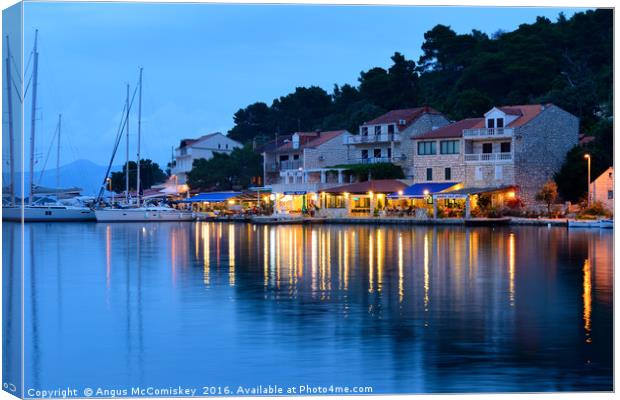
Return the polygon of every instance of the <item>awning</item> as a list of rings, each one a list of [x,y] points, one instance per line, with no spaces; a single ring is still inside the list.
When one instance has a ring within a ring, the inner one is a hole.
[[[389,194],[387,198],[422,198],[426,195],[431,195],[439,193],[450,189],[460,184],[461,183],[455,182],[443,182],[439,183],[418,183],[410,186],[403,190],[401,195],[397,192]]]
[[[284,191],[283,194],[286,195],[304,195],[308,193],[305,191]]]
[[[499,193],[509,191],[516,190],[516,186],[503,186],[499,187],[471,188],[465,188],[444,193],[437,194],[433,197],[440,199],[453,198],[451,199],[467,198],[467,196],[470,196],[482,194],[486,194]]]
[[[375,180],[359,182],[336,187],[330,188],[323,191],[326,193],[331,193],[336,194],[340,193],[363,194],[370,192],[379,193],[388,193],[397,192],[405,189],[407,185],[398,180],[390,179],[384,180]]]
[[[223,202],[241,194],[241,192],[211,192],[207,193],[200,193],[197,195],[181,201],[184,203],[207,202]]]

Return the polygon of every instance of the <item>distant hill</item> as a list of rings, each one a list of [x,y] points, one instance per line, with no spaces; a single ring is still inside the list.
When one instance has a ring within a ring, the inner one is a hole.
[[[96,195],[102,182],[107,167],[96,164],[88,160],[81,159],[59,167],[60,173],[60,187],[81,187],[83,195]],[[40,171],[35,171],[34,179],[37,184],[48,187],[56,187],[56,168],[45,170],[42,176]],[[20,178],[18,172],[16,179],[16,190],[20,191]],[[28,174],[24,177],[26,188],[29,188],[28,178]],[[111,172],[120,170],[121,166],[113,166]]]

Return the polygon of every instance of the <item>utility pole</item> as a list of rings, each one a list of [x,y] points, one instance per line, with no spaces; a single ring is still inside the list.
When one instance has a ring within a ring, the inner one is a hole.
[[[35,37],[33,55],[33,83],[32,106],[30,148],[30,163],[29,180],[30,191],[28,204],[31,205],[32,203],[34,192],[34,170],[35,136],[36,114],[36,108],[38,72],[38,52],[37,50],[38,28],[35,32]]]
[[[138,208],[140,205],[140,156],[141,134],[141,118],[142,96],[142,74],[143,68],[140,66],[139,85],[138,122],[138,130],[137,153],[137,183],[136,187],[137,193],[137,200]]]
[[[12,103],[12,89],[11,66],[10,59],[11,61],[11,56],[9,44],[9,35],[6,36],[7,55],[5,67],[6,71],[7,87],[7,100],[8,122],[9,144],[9,171],[10,175],[9,186],[10,204],[15,206],[15,187],[14,182],[15,178],[14,159],[14,147],[13,126]]]

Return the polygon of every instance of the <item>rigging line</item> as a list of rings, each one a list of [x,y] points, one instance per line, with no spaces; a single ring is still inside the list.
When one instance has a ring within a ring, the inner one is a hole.
[[[26,96],[32,80],[32,75],[31,75],[28,81],[25,89],[23,98],[25,99]]]
[[[19,72],[20,72],[17,66],[14,58],[12,54],[10,58],[13,66],[15,70],[15,75],[17,75],[20,81],[20,83],[22,82],[21,75]]]
[[[19,91],[19,89],[15,83],[15,82],[12,78],[12,82],[17,96],[20,103],[23,103],[23,98],[22,100],[21,93]]]
[[[113,162],[115,155],[117,151],[125,129],[127,112],[126,112],[128,108],[126,103],[124,103],[123,110],[121,114],[121,120],[119,121],[119,125],[117,129],[117,133],[113,150],[106,172],[97,197],[95,203],[100,203],[104,191],[106,187],[107,181]]]
[[[31,50],[30,54],[26,67],[24,71],[24,75],[25,77],[28,73],[28,71],[31,61],[32,61],[32,57],[35,51]]]
[[[44,164],[39,176],[39,181],[38,179],[39,186],[41,185],[43,176],[46,169],[47,162],[48,162],[51,151],[52,148],[58,134],[58,125],[55,130],[49,147],[48,150]]]

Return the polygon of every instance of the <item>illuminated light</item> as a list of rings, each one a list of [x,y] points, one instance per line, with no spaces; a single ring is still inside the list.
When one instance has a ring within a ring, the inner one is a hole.
[[[272,193],[273,194],[269,195],[270,200],[274,201],[276,198],[276,194]]]
[[[348,198],[349,194],[348,192],[344,192],[343,194],[345,198]]]
[[[384,194],[382,193],[377,194],[377,197],[380,198],[380,199],[384,197]]]
[[[429,190],[425,189],[423,192],[423,193],[425,196],[429,195]]]
[[[235,203],[235,201],[233,200],[228,200],[228,204],[230,205],[234,205]]]
[[[313,200],[316,201],[318,200],[318,196],[317,194],[313,194],[312,197]]]
[[[589,154],[585,154],[584,157],[584,159],[589,159],[590,157],[590,155]]]
[[[374,192],[370,191],[368,192],[368,196],[373,197],[373,193]]]
[[[399,190],[398,193],[399,196],[403,196],[404,192],[401,190]]]
[[[516,193],[513,191],[511,191],[507,193],[507,197],[510,198],[514,198],[516,197]]]

